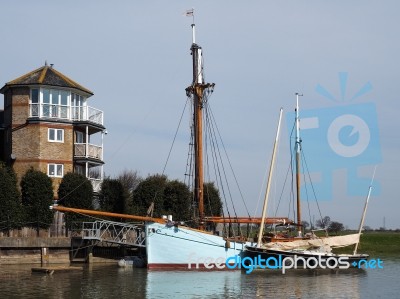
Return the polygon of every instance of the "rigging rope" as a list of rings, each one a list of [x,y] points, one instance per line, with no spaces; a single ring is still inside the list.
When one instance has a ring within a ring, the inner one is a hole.
[[[321,223],[323,223],[322,214],[319,206],[318,201],[314,187],[312,183],[311,177],[310,174],[308,167],[308,166],[307,162],[304,155],[304,163],[307,170],[307,171],[309,178],[309,179],[311,186],[313,192],[314,198],[315,199],[319,214],[319,215],[321,219]]]
[[[164,167],[162,173],[162,175],[164,175],[171,153],[172,150],[178,133],[186,108],[188,101],[188,99],[186,102],[180,118],[177,129],[176,129],[174,137],[168,154]]]
[[[306,194],[307,204],[309,216],[309,220],[311,225],[312,225],[311,219],[311,215],[309,199],[308,192],[307,184],[305,182],[304,186]],[[304,166],[306,166],[305,155],[304,157],[304,153],[302,150],[302,161],[305,163],[302,163],[303,175],[303,181],[306,182],[306,177],[304,169]],[[311,183],[312,185],[312,182]]]
[[[217,125],[213,114],[211,109],[210,108],[210,113],[214,123],[221,143],[226,157],[231,170],[233,176],[240,195],[243,203],[245,207],[248,217],[250,217],[250,214],[248,208],[244,199],[243,194],[239,185],[236,175],[234,171],[226,149],[220,133]]]

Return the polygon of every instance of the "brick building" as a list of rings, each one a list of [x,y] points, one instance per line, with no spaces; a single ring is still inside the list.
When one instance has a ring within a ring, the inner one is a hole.
[[[13,167],[19,180],[30,167],[42,171],[52,178],[55,197],[62,178],[67,172],[76,172],[84,175],[92,182],[95,192],[99,192],[103,176],[103,137],[106,132],[103,122],[103,112],[93,107],[88,105],[88,100],[94,93],[54,69],[54,67],[46,65],[5,84],[0,90],[4,97],[4,110],[0,112],[0,160]]]

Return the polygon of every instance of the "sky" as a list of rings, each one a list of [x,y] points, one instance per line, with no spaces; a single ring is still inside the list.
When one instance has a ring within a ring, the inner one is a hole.
[[[284,180],[288,165],[286,157],[290,142],[287,118],[291,118],[296,101],[295,92],[300,93],[300,117],[305,116],[304,124],[317,123],[319,129],[302,127],[302,144],[312,176],[318,183],[315,187],[322,215],[326,215],[350,228],[357,228],[376,164],[376,170],[365,224],[373,228],[400,228],[399,176],[397,172],[400,165],[397,115],[400,110],[398,75],[400,67],[400,22],[397,15],[400,8],[399,1],[318,1],[314,0],[280,1],[210,1],[103,1],[99,0],[43,1],[1,1],[0,33],[2,37],[0,51],[0,81],[1,85],[44,65],[46,61],[59,71],[94,92],[88,104],[104,111],[105,123],[108,133],[104,140],[105,174],[114,178],[124,170],[136,170],[142,177],[162,172],[186,101],[185,88],[191,84],[191,18],[183,15],[186,10],[195,8],[196,41],[203,49],[206,82],[216,84],[210,103],[239,185],[250,214],[259,216],[265,187],[265,175],[268,171],[280,107],[284,109],[284,119],[271,199],[271,208],[278,206],[280,186]],[[170,179],[184,179],[188,142],[189,115],[185,115],[165,171]],[[238,215],[247,215],[239,195],[233,195]],[[313,209],[304,220],[319,218]],[[303,200],[303,207],[307,211],[309,201]]]

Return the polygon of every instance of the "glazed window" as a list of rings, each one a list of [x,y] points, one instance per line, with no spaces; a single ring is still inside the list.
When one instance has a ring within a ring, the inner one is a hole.
[[[47,173],[49,177],[63,177],[63,164],[48,164],[48,168]]]
[[[59,142],[63,143],[64,141],[64,129],[59,129],[49,128],[48,131],[48,141],[51,142]]]
[[[34,117],[38,117],[39,115],[39,108],[40,110],[39,101],[39,89],[32,89],[31,92],[31,107],[31,116]]]
[[[39,102],[39,90],[37,89],[32,89],[31,92],[31,103],[34,104],[38,104]]]
[[[84,134],[82,132],[76,131],[76,143],[84,143]]]

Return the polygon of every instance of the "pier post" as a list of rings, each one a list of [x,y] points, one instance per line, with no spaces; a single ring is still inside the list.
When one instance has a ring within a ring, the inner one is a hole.
[[[49,248],[47,247],[42,247],[41,250],[41,264],[43,265],[47,265],[49,262]]]

